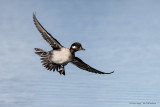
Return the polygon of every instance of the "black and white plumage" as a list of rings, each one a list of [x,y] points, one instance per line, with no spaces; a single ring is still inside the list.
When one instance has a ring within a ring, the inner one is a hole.
[[[68,64],[70,62],[75,65],[81,69],[91,72],[101,74],[110,74],[114,72],[115,71],[107,73],[103,72],[102,72],[93,68],[81,60],[80,58],[76,57],[75,56],[75,52],[79,51],[80,50],[86,50],[84,49],[83,49],[81,44],[78,42],[73,43],[69,49],[61,45],[52,35],[47,32],[39,22],[36,17],[34,13],[33,15],[33,19],[34,23],[44,39],[48,42],[53,49],[54,50],[49,51],[45,51],[41,49],[37,48],[35,48],[36,52],[35,53],[39,55],[41,58],[41,62],[43,66],[47,68],[47,69],[51,71],[51,70],[55,71],[55,70],[59,72],[61,74],[65,75],[65,71],[64,66]]]

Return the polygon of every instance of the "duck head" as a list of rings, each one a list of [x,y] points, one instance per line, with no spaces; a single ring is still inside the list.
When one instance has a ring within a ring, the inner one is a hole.
[[[85,50],[79,42],[76,42],[72,44],[70,48],[71,51],[74,52],[82,50],[84,51]]]

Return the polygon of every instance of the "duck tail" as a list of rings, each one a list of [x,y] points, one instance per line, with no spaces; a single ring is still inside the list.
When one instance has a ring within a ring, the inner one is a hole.
[[[41,49],[37,48],[35,48],[35,53],[40,56],[43,57],[47,55],[49,53]]]

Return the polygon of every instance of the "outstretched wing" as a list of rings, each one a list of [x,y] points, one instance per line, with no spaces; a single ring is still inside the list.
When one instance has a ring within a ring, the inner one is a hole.
[[[93,68],[81,60],[80,58],[76,57],[75,57],[72,62],[72,63],[81,69],[94,73],[103,74],[110,74],[114,72],[115,71],[108,73],[102,72]]]
[[[39,31],[42,35],[43,38],[50,44],[53,49],[58,49],[62,47],[64,47],[54,38],[53,37],[53,36],[47,32],[39,22],[36,17],[34,13],[33,14],[33,19],[34,23]]]

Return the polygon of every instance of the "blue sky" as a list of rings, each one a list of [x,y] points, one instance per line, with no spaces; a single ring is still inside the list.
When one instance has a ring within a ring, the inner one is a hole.
[[[151,91],[150,98],[156,94],[160,87],[157,87],[159,79],[159,66],[160,62],[159,58],[160,52],[160,35],[160,16],[159,12],[160,8],[160,1],[156,0],[99,0],[29,0],[25,1],[15,0],[0,0],[0,31],[1,29],[0,38],[0,76],[2,84],[0,87],[4,87],[4,90],[8,89],[8,91],[0,90],[0,105],[6,106],[13,105],[17,106],[18,102],[15,98],[23,99],[19,101],[29,105],[39,106],[36,97],[39,94],[33,89],[28,89],[26,85],[38,87],[41,92],[41,87],[46,87],[46,84],[40,84],[40,82],[49,83],[55,79],[59,85],[55,85],[55,89],[62,90],[64,85],[70,87],[73,91],[73,96],[78,99],[74,101],[78,103],[82,102],[85,106],[97,101],[102,98],[107,99],[108,96],[102,95],[105,87],[101,86],[102,84],[97,84],[100,82],[110,81],[106,85],[110,86],[108,90],[112,90],[109,97],[110,99],[111,105],[117,104],[124,104],[125,100],[121,102],[122,101],[114,100],[118,97],[114,94],[118,91],[118,95],[125,99],[125,93],[123,89],[126,89],[129,93],[134,91],[141,95],[142,99],[145,98],[145,90]],[[81,70],[70,64],[66,68],[66,77],[59,76],[58,72],[51,73],[41,66],[40,61],[38,56],[34,54],[34,48],[41,48],[48,51],[52,49],[43,39],[33,23],[32,15],[35,11],[38,19],[43,26],[49,32],[64,46],[69,47],[74,42],[81,42],[86,51],[82,52],[78,52],[75,54],[87,63],[96,68],[105,72],[115,71],[114,75],[106,75],[106,79],[103,75],[96,75]],[[94,94],[95,100],[81,99],[81,94],[74,94],[78,92],[73,89],[79,86],[77,84],[86,86],[92,84],[89,88],[89,86],[82,89],[83,92],[89,89],[92,91],[87,95],[92,95],[98,88],[100,93]],[[41,102],[41,104],[47,107],[56,105],[60,105],[60,100],[50,96],[42,96],[47,101],[48,101],[50,105],[46,105],[46,103]],[[56,91],[51,91],[47,89],[45,94],[57,95]],[[70,99],[65,105],[76,107],[75,106]],[[110,104],[102,101],[102,106]],[[50,98],[58,102],[54,103],[48,99]],[[90,82],[93,81],[97,85],[94,89],[94,84]],[[11,91],[9,87],[15,87],[15,89]],[[26,102],[27,97],[32,102]],[[21,95],[17,97],[16,91]],[[60,99],[65,100],[65,98],[58,97]],[[70,98],[66,94],[66,99]],[[157,101],[158,96],[153,101]],[[65,94],[70,92],[68,89]],[[144,91],[144,94],[138,92]],[[95,103],[97,106],[101,103]],[[133,105],[128,105],[125,103],[127,107]],[[114,88],[120,89],[115,91]],[[38,81],[39,85],[35,85]],[[64,80],[67,83],[63,84]],[[132,101],[132,99],[127,100]]]

